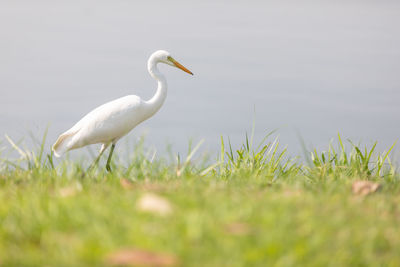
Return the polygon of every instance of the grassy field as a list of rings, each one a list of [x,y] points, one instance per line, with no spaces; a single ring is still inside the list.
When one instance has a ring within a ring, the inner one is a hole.
[[[0,265],[5,266],[272,266],[400,266],[400,177],[392,163],[390,149],[379,154],[375,146],[364,148],[346,142],[346,148],[339,135],[336,146],[330,145],[325,152],[313,151],[305,162],[287,157],[285,148],[280,148],[278,140],[263,140],[259,146],[246,139],[241,149],[232,149],[227,141],[221,140],[221,152],[215,161],[205,163],[193,157],[198,147],[174,163],[161,159],[155,159],[138,148],[125,165],[117,160],[113,162],[113,173],[105,172],[103,163],[92,171],[86,173],[83,162],[64,161],[55,165],[51,155],[47,155],[43,145],[34,153],[21,149],[9,139],[10,144],[22,155],[19,160],[2,159],[0,169]]]

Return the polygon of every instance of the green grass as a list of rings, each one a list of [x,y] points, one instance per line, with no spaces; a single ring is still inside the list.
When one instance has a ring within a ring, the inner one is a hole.
[[[280,147],[279,141],[268,136],[258,144],[253,144],[253,138],[246,138],[241,148],[233,149],[228,140],[221,139],[221,152],[214,162],[195,158],[196,146],[185,156],[176,157],[175,162],[154,158],[152,152],[147,153],[139,143],[125,165],[116,158],[112,165],[114,170],[112,174],[105,172],[102,165],[88,173],[84,172],[88,162],[64,160],[56,165],[51,155],[45,153],[45,136],[35,152],[22,149],[9,138],[8,143],[22,156],[15,160],[3,155],[0,165],[0,265],[7,266],[109,266],[108,257],[121,249],[131,248],[172,255],[180,266],[390,266],[400,266],[400,177],[392,163],[391,148],[381,153],[376,150],[376,144],[366,148],[347,142],[347,148],[339,135],[336,145],[330,144],[325,152],[311,151],[304,164],[301,159],[288,157],[286,148]],[[163,197],[173,210],[165,215],[141,210],[138,206],[141,198],[150,193]],[[369,180],[382,185],[378,191],[366,196],[352,194],[351,186],[355,180]]]

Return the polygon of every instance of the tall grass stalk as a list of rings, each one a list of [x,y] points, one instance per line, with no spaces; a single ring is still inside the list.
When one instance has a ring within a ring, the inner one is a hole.
[[[353,143],[352,141],[348,141],[351,146],[349,152],[343,142],[339,133],[338,135],[338,146],[335,148],[331,141],[327,151],[318,152],[315,148],[310,154],[310,159],[311,165],[305,168],[309,176],[316,177],[326,177],[328,176],[336,178],[345,177],[361,177],[363,178],[384,177],[392,176],[396,173],[395,166],[393,166],[389,156],[396,143],[395,143],[386,151],[382,153],[376,152],[377,142],[376,142],[369,148],[366,146],[362,147]]]
[[[210,176],[222,178],[247,177],[258,177],[270,181],[274,181],[279,178],[292,177],[307,177],[313,180],[327,178],[355,177],[368,179],[380,177],[384,178],[397,177],[397,171],[390,156],[396,143],[382,153],[376,152],[377,146],[376,142],[370,147],[362,147],[348,140],[349,148],[346,147],[339,133],[337,139],[337,147],[330,142],[327,151],[318,152],[315,148],[309,153],[308,164],[301,163],[298,157],[289,157],[287,146],[281,147],[278,137],[272,138],[275,131],[271,131],[258,143],[254,145],[254,133],[249,137],[246,133],[244,143],[237,149],[233,148],[229,138],[225,139],[221,136],[220,152],[216,160],[211,162],[203,159],[208,164],[195,164],[194,157],[205,140],[201,140],[193,148],[191,143],[186,157],[182,158],[180,154],[175,155],[176,163],[169,163],[161,157],[157,157],[157,150],[144,148],[144,137],[133,145],[133,153],[123,160],[116,155],[112,163],[115,176],[121,176],[136,180],[144,179],[151,177],[174,178],[183,176]],[[19,142],[15,142],[6,134],[5,139],[9,145],[19,156],[16,160],[4,156],[4,147],[0,159],[0,171],[4,172],[11,171],[28,171],[33,172],[53,171],[61,175],[75,175],[86,171],[83,161],[76,161],[65,159],[55,165],[52,154],[46,146],[47,129],[41,139],[40,143],[36,142],[36,149],[30,150],[22,147]],[[107,175],[101,164],[89,176]]]
[[[221,177],[238,176],[248,175],[249,176],[261,176],[273,180],[279,177],[283,177],[289,174],[296,176],[300,170],[295,160],[287,156],[287,148],[286,146],[281,149],[278,137],[267,143],[267,139],[275,132],[269,132],[258,144],[255,149],[253,149],[254,145],[253,143],[254,139],[252,133],[250,141],[246,133],[245,141],[239,149],[234,150],[229,139],[228,140],[228,147],[226,148],[224,137],[221,137],[221,149],[219,159],[220,164],[218,173]]]

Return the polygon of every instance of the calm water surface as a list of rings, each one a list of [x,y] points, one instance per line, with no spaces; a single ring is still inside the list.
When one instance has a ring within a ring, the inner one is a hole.
[[[93,108],[103,103],[128,94],[136,94],[148,100],[155,92],[156,84],[146,72],[147,57],[156,49],[165,49],[196,74],[192,76],[164,65],[160,68],[167,77],[169,85],[168,99],[157,115],[134,130],[127,138],[132,140],[146,133],[146,144],[162,152],[170,142],[176,151],[182,153],[186,151],[189,138],[198,141],[205,138],[204,150],[217,151],[220,135],[229,136],[235,145],[243,141],[245,132],[250,131],[253,119],[256,124],[256,139],[260,139],[267,132],[277,128],[281,143],[288,144],[290,153],[297,154],[301,150],[298,135],[303,137],[307,145],[323,149],[338,132],[347,138],[367,144],[377,139],[382,149],[399,139],[400,135],[400,1],[355,1],[148,1],[144,3],[133,1],[2,1],[0,11],[0,135],[8,134],[15,139],[26,138],[29,130],[39,137],[49,124],[49,144]],[[71,155],[79,155],[79,150]]]

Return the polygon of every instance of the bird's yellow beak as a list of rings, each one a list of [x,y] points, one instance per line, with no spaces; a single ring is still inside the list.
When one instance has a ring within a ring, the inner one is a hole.
[[[171,62],[178,68],[192,75],[193,75],[193,73],[178,62],[170,56],[169,55],[168,60]]]

